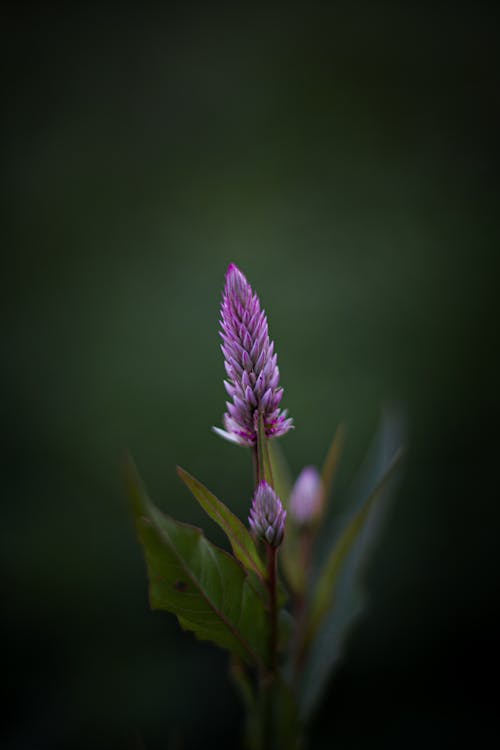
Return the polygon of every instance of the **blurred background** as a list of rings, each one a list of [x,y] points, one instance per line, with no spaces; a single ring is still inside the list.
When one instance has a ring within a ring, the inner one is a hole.
[[[1,10],[3,127],[2,232],[2,526],[4,682],[7,691],[4,748],[131,749],[233,747],[240,728],[242,711],[228,681],[226,655],[182,632],[173,616],[148,611],[145,567],[130,518],[119,472],[124,454],[131,451],[157,505],[181,519],[204,525],[211,540],[224,542],[175,476],[175,464],[185,466],[245,518],[252,486],[250,456],[211,433],[224,411],[223,367],[218,338],[218,309],[226,265],[236,261],[260,294],[277,347],[285,399],[297,428],[280,442],[294,471],[321,462],[337,423],[344,421],[348,434],[331,513],[340,512],[386,404],[398,404],[406,414],[409,453],[398,493],[364,581],[370,605],[356,626],[314,725],[311,748],[445,748],[468,736],[478,746],[496,720],[493,697],[484,677],[497,650],[498,505],[495,500],[498,453],[498,174],[497,63],[498,21],[493,4],[462,3],[458,5],[361,3],[118,5],[13,4]]]

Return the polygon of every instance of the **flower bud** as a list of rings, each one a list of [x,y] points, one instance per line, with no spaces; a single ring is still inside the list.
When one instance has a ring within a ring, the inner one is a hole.
[[[249,516],[249,524],[256,537],[267,543],[273,547],[278,547],[282,542],[284,535],[286,513],[279,498],[270,485],[266,482],[262,480],[259,484],[255,492]]]
[[[315,521],[321,512],[323,499],[323,485],[321,477],[316,468],[312,466],[305,467],[297,479],[290,495],[289,506],[290,512],[295,521],[304,525]]]

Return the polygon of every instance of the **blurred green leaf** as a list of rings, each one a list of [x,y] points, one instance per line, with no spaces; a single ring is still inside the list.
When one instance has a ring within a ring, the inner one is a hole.
[[[194,632],[199,639],[211,641],[237,655],[247,662],[256,664],[262,667],[266,664],[269,638],[265,604],[251,585],[243,567],[230,555],[209,542],[198,528],[176,521],[158,510],[149,499],[134,466],[130,463],[127,467],[126,478],[127,489],[131,498],[137,531],[144,550],[148,570],[150,602],[152,609],[166,610],[175,614],[183,628]]]
[[[301,547],[300,528],[289,513],[286,520],[286,527],[285,534],[280,553],[280,560],[284,576],[293,594],[303,594],[305,589],[306,579],[306,572],[301,562]]]
[[[299,529],[292,516],[288,513],[287,517],[285,534],[279,557],[282,570],[288,585],[294,594],[302,594],[305,587],[305,577],[303,568],[300,563],[300,542]],[[289,498],[293,485],[292,475],[283,451],[275,439],[268,442],[269,450],[269,458],[272,468],[275,489],[285,508],[287,508]]]
[[[289,497],[293,484],[292,475],[284,453],[277,439],[268,441],[269,458],[271,463],[274,482],[274,488],[286,509]]]
[[[279,652],[285,652],[287,647],[295,630],[296,626],[295,620],[292,614],[285,608],[281,608],[279,613],[278,626],[278,648]]]
[[[252,570],[263,580],[266,575],[266,568],[258,552],[255,544],[248,530],[236,515],[231,512],[227,506],[223,503],[200,482],[181,467],[177,467],[177,472],[179,476],[205,511],[219,526],[226,533],[235,556],[248,570]]]
[[[389,482],[393,478],[395,470],[399,466],[402,455],[401,450],[395,456],[388,469],[362,507],[358,510],[334,545],[328,558],[315,588],[306,633],[306,642],[310,642],[314,637],[317,631],[334,600],[337,579],[342,566],[362,531],[365,524],[369,521],[370,513],[375,505],[383,496]]]
[[[305,659],[300,686],[300,711],[302,719],[309,720],[326,685],[329,676],[340,658],[346,637],[363,606],[363,593],[360,583],[360,574],[380,530],[395,483],[397,469],[400,465],[403,453],[401,446],[404,438],[404,418],[397,410],[385,412],[368,458],[356,479],[352,501],[355,511],[347,523],[340,527],[336,542],[320,574],[319,587],[313,597],[311,612],[319,626],[314,627],[314,619],[309,628],[309,647],[304,655]]]
[[[323,486],[323,494],[322,515],[325,515],[328,502],[331,495],[334,480],[343,446],[345,431],[343,425],[339,425],[334,435],[322,468],[321,475]]]

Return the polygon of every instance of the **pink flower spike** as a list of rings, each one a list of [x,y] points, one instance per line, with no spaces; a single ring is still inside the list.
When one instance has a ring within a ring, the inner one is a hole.
[[[252,446],[256,443],[258,418],[262,415],[266,437],[279,437],[293,428],[293,420],[278,408],[283,394],[283,389],[279,387],[279,372],[273,343],[269,339],[267,319],[259,300],[244,275],[234,264],[230,264],[227,271],[221,309],[221,334],[223,342],[222,347],[228,379],[224,384],[232,403],[228,402],[227,409],[223,419],[225,430],[214,428],[215,432],[223,437],[241,445]]]

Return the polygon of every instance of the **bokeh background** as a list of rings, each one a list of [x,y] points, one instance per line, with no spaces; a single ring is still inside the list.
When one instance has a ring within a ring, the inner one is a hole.
[[[120,465],[127,450],[133,454],[157,504],[182,519],[205,525],[212,540],[223,542],[174,475],[176,462],[188,468],[244,517],[252,488],[248,453],[223,442],[209,431],[224,411],[223,368],[217,334],[218,308],[226,265],[233,260],[247,273],[267,309],[295,431],[281,441],[295,474],[307,463],[320,464],[336,425],[343,420],[349,430],[332,512],[340,511],[375,430],[384,404],[398,404],[407,416],[408,455],[399,491],[364,580],[371,604],[351,634],[342,663],[317,716],[311,747],[446,748],[467,736],[478,747],[495,721],[494,698],[483,675],[497,650],[498,506],[495,502],[498,456],[498,218],[497,19],[493,4],[361,3],[329,4],[29,5],[3,6],[1,28],[3,123],[2,234],[2,552],[6,749],[233,747],[243,716],[226,677],[226,656],[182,632],[173,617],[148,611],[145,569],[121,484]]]

